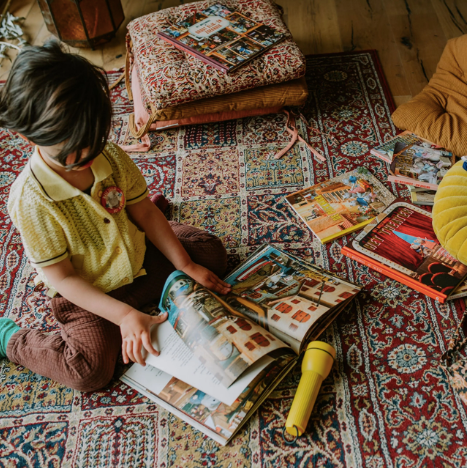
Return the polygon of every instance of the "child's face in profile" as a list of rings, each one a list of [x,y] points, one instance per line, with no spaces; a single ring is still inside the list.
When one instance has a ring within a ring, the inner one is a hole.
[[[46,160],[47,164],[52,165],[52,167],[56,167],[62,170],[66,169],[55,157],[59,154],[64,144],[62,143],[56,145],[44,147],[39,148],[41,156]],[[94,160],[92,160],[81,166],[77,166],[67,170],[76,171],[82,171],[87,169],[93,164]],[[66,165],[75,164],[76,152],[72,152],[67,158]],[[87,148],[82,151],[80,161],[86,159],[89,153],[90,148]]]
[[[63,147],[64,142],[59,144],[51,146],[43,147],[45,146],[38,146],[41,157],[52,167],[61,170],[59,171],[68,170],[55,158],[60,152]],[[94,163],[94,159],[83,165],[72,168],[69,170],[76,171],[80,171],[85,170],[90,167]],[[76,151],[67,157],[66,164],[69,165],[74,163],[76,156]],[[85,160],[89,153],[90,148],[85,148],[82,152],[80,160]],[[23,139],[27,141],[31,144],[35,144],[22,135],[20,135]]]

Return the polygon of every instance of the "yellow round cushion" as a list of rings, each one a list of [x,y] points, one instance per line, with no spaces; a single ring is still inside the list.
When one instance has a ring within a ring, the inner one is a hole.
[[[463,167],[464,161],[458,161],[447,173],[443,178],[440,184],[435,197],[433,209],[433,228],[436,235],[442,246],[453,256],[463,263],[467,265],[467,172]]]

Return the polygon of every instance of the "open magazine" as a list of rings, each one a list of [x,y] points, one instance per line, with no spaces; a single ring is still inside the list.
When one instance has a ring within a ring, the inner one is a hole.
[[[388,181],[425,188],[431,190],[437,190],[439,184],[443,177],[454,164],[455,160],[451,152],[446,151],[441,148],[434,148],[427,145],[408,144],[406,146],[404,142],[397,142],[394,148],[394,154],[393,159],[390,165],[390,174],[388,177]]]
[[[168,321],[155,328],[152,338],[154,345],[160,352],[159,356],[147,355],[145,367],[135,364],[120,378],[125,382],[217,441],[225,445],[290,370],[308,341],[315,340],[360,291],[361,287],[343,280],[318,267],[269,245],[260,248],[224,280],[233,286],[229,295],[219,296],[198,284],[183,272],[176,271],[167,280],[160,303],[160,309],[169,313]]]
[[[398,154],[402,149],[411,146],[417,146],[437,150],[444,150],[441,147],[425,139],[424,139],[409,131],[404,131],[398,135],[375,147],[370,152],[374,155],[390,164],[393,162],[394,156]]]

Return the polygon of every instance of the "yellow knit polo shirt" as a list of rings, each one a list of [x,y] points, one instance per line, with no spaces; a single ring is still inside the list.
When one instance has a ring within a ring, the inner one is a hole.
[[[136,277],[147,273],[142,268],[145,252],[145,235],[129,220],[125,208],[114,214],[109,213],[101,203],[101,197],[106,188],[117,187],[123,191],[126,205],[137,203],[147,197],[148,191],[144,177],[129,156],[115,144],[108,143],[103,152],[94,160],[91,169],[95,177],[90,196],[72,186],[46,164],[36,149],[27,165],[12,186],[8,203],[8,210],[11,218],[21,235],[26,254],[38,273],[38,280],[43,282],[49,289],[49,296],[55,293],[44,274],[42,268],[69,258],[78,274],[87,281],[103,291],[108,292],[132,281]]]

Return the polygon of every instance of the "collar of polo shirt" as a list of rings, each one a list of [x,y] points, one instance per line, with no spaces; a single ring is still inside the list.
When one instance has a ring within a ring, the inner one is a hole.
[[[30,160],[30,169],[32,174],[45,196],[51,201],[59,201],[68,199],[77,196],[82,195],[81,191],[69,183],[47,165],[40,155],[36,145],[33,155]],[[94,177],[94,183],[93,185],[103,180],[112,174],[112,168],[104,153],[102,153],[95,158],[91,167]]]

